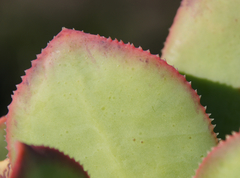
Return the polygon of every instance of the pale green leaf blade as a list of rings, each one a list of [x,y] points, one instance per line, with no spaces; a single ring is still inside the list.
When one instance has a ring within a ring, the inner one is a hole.
[[[209,118],[204,109],[199,103],[199,98],[188,82],[172,67],[162,60],[146,51],[136,48],[131,45],[78,31],[63,29],[48,45],[33,63],[32,68],[27,71],[22,83],[18,86],[9,109],[7,125],[8,131],[7,137],[11,160],[14,164],[15,159],[14,142],[20,141],[30,144],[39,145],[44,144],[58,149],[81,162],[91,177],[188,177],[193,175],[202,157],[206,155],[206,151],[216,144],[216,139],[212,132]]]

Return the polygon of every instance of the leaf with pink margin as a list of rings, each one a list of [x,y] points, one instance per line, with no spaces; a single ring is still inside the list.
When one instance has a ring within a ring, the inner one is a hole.
[[[228,136],[226,140],[227,141],[221,141],[218,146],[214,147],[212,150],[203,161],[196,172],[196,174],[194,178],[238,178],[240,174],[240,133],[235,133],[231,136]]]
[[[205,112],[205,108],[200,105],[199,97],[182,75],[181,76],[177,70],[155,55],[129,44],[82,32],[63,28],[61,32],[53,39],[32,64],[31,68],[27,70],[22,82],[18,86],[9,109],[7,124],[7,136],[9,155],[13,166],[16,158],[14,146],[17,140],[31,145],[47,145],[62,151],[81,163],[91,176],[96,178],[115,177],[127,178],[132,177],[187,177],[192,176],[202,158],[210,148],[216,145],[216,139],[210,119]]]
[[[181,73],[187,76],[186,79],[192,82],[193,89],[197,89],[199,95],[202,95],[201,104],[208,107],[206,112],[211,113],[211,117],[214,118],[213,124],[216,124],[215,132],[219,133],[218,137],[225,140],[225,135],[229,134],[233,131],[238,131],[240,124],[240,94],[239,90],[240,86],[240,77],[239,72],[240,62],[239,58],[240,50],[240,15],[239,11],[240,7],[240,1],[232,0],[183,0],[175,18],[162,51],[162,58],[165,58],[170,65],[174,65]]]
[[[69,156],[65,155],[57,150],[52,148],[41,146],[30,146],[19,142],[16,144],[17,154],[17,159],[15,164],[12,169],[12,172],[10,178],[67,178],[89,178],[88,174],[86,173],[81,165],[73,159],[70,159]]]

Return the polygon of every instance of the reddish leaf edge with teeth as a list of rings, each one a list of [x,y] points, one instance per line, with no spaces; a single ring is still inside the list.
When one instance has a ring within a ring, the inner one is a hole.
[[[197,107],[200,111],[201,112],[205,113],[205,117],[204,118],[208,124],[209,130],[214,138],[216,143],[218,143],[218,140],[215,132],[213,131],[214,127],[211,123],[209,116],[206,112],[206,108],[201,105],[200,102],[200,98],[196,92],[196,91],[192,89],[191,84],[186,80],[184,76],[179,73],[174,67],[170,65],[164,60],[160,59],[159,55],[158,54],[154,55],[149,52],[149,50],[144,51],[141,47],[137,48],[135,48],[133,44],[128,43],[126,44],[121,41],[116,40],[118,39],[112,40],[109,36],[109,39],[99,35],[94,35],[86,33],[82,31],[73,30],[65,28],[62,28],[62,31],[51,40],[48,44],[46,48],[42,50],[41,54],[38,54],[36,59],[32,61],[32,67],[29,69],[25,71],[25,76],[22,77],[22,81],[18,86],[17,84],[17,89],[12,97],[12,103],[8,106],[9,112],[7,116],[7,134],[6,139],[9,144],[10,142],[11,137],[9,133],[11,132],[11,125],[9,119],[11,119],[11,114],[12,107],[16,101],[19,93],[24,89],[24,85],[29,82],[28,81],[28,77],[31,76],[34,71],[34,70],[38,70],[37,67],[37,63],[45,58],[45,56],[49,55],[50,49],[51,51],[52,46],[59,37],[64,36],[66,37],[71,35],[75,36],[84,35],[88,38],[91,43],[97,42],[99,43],[104,42],[108,45],[113,45],[124,49],[125,50],[132,50],[133,53],[140,54],[142,55],[152,57],[150,58],[156,61],[156,62],[159,66],[163,66],[167,68],[171,71],[173,76],[178,78],[190,93]],[[11,149],[8,144],[7,148],[9,152],[8,155],[11,161]]]
[[[214,159],[221,159],[221,155],[226,155],[223,153],[229,152],[228,148],[230,147],[238,144],[238,148],[239,148],[240,134],[240,132],[232,132],[232,135],[228,135],[226,136],[226,140],[221,140],[217,146],[213,147],[211,151],[209,151],[207,155],[202,161],[199,165],[199,167],[196,171],[195,177],[194,175],[193,178],[201,178],[202,176],[202,171],[203,173],[205,169],[208,169],[208,164],[211,164],[212,160],[214,161]],[[220,152],[220,156],[216,156],[219,154]]]
[[[26,177],[26,176],[28,172],[30,168],[31,170],[31,164],[35,166],[44,161],[47,162],[51,161],[50,162],[54,164],[63,164],[67,167],[70,167],[72,171],[80,176],[82,176],[86,178],[89,178],[89,176],[82,166],[72,158],[59,151],[56,149],[43,146],[38,146],[28,145],[17,141],[16,145],[17,153],[17,157],[15,165],[13,166],[11,171],[12,171],[10,178],[21,178]],[[37,160],[30,160],[32,159],[39,159]]]
[[[6,116],[2,116],[0,119],[0,127],[5,124],[7,119]]]

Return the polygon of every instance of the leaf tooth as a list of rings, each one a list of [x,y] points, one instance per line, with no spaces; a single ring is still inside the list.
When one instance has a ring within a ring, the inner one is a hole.
[[[157,54],[156,55],[159,59],[159,54]]]
[[[173,64],[172,67],[178,71],[178,70]]]
[[[230,139],[231,135],[227,135],[225,136],[226,140]]]
[[[133,43],[129,44],[133,47],[134,47]]]
[[[204,106],[206,112],[207,109],[207,106]]]
[[[196,94],[197,93],[197,89],[195,89]]]
[[[149,48],[148,50],[145,51],[149,53],[150,53],[150,52]]]
[[[233,136],[238,133],[236,131],[232,131],[231,134]]]
[[[119,44],[124,44],[122,40],[121,41],[120,39]]]
[[[11,99],[13,99],[14,95],[12,93],[11,95]],[[8,108],[9,110],[9,105],[7,106]]]
[[[6,158],[10,158],[9,157],[7,152]],[[8,150],[7,146],[6,145],[5,149]],[[7,141],[6,140],[6,142],[7,142]]]
[[[111,42],[112,40],[113,39],[109,36],[107,39],[107,41]]]
[[[203,95],[199,95],[200,100],[202,96]]]
[[[32,66],[36,61],[37,60],[32,60],[31,63]],[[38,59],[39,57],[39,56],[42,54],[38,54],[36,55]]]
[[[138,49],[142,50],[142,47],[140,46],[139,45]]]
[[[39,58],[40,56],[40,54],[36,54],[36,58]],[[32,59],[31,63],[33,61]]]

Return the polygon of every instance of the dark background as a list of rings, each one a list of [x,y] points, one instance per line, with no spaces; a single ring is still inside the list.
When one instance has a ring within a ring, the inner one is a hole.
[[[0,116],[7,114],[7,106],[10,104],[12,91],[16,89],[15,85],[21,82],[20,76],[25,75],[24,70],[31,67],[30,61],[36,58],[36,54],[40,53],[42,48],[45,48],[47,44],[55,35],[61,31],[62,27],[71,28],[78,30],[83,30],[88,33],[99,34],[102,36],[116,38],[123,41],[125,43],[129,42],[133,43],[136,47],[141,46],[145,50],[150,49],[151,53],[161,55],[161,51],[164,42],[168,34],[168,30],[172,23],[177,10],[180,5],[181,0],[123,0],[119,1],[115,0],[54,0],[0,0]]]

